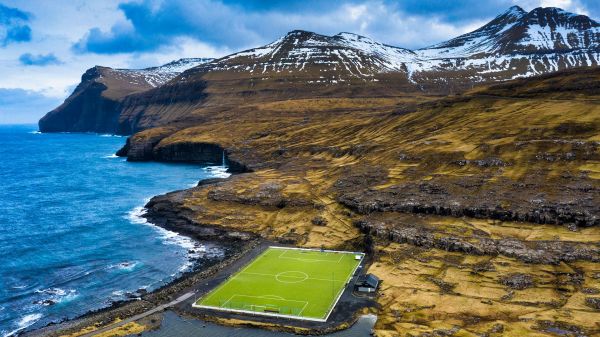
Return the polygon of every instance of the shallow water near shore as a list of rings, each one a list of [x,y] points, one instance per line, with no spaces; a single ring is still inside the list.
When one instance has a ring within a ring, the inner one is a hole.
[[[209,168],[193,165],[154,163],[132,163],[113,155],[126,142],[124,137],[90,134],[39,134],[35,125],[23,126],[0,126],[0,270],[0,336],[10,336],[23,330],[42,326],[50,322],[81,315],[90,310],[102,308],[117,300],[123,300],[141,288],[151,290],[167,283],[192,265],[191,260],[198,258],[220,258],[222,253],[218,246],[199,243],[147,223],[140,216],[148,199],[155,195],[196,185],[197,180],[226,175],[221,168]]]
[[[254,328],[242,328],[223,326],[198,320],[183,318],[168,310],[164,316],[159,330],[142,333],[143,337],[210,337],[288,337],[299,336],[290,333],[278,332]],[[359,318],[358,320],[351,328],[322,336],[333,337],[365,337],[370,336],[376,320],[376,316],[372,315],[366,315]]]

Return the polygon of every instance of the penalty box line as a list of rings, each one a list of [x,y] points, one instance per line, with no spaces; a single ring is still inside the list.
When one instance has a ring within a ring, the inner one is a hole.
[[[327,279],[315,278],[307,277],[309,278],[304,278],[304,280],[327,281],[325,282],[343,282],[345,283],[347,281],[332,279]],[[278,274],[257,273],[256,273],[257,272],[244,272],[239,274],[246,274],[264,276],[277,277]],[[287,275],[284,277],[295,278],[301,278],[303,277],[291,276],[287,276]],[[281,282],[284,283],[286,282]]]
[[[226,308],[227,304],[237,297],[246,298],[253,298],[270,300],[275,301],[283,301],[288,303],[290,302],[294,302],[303,304],[302,308],[298,314],[299,317],[305,309],[309,302],[309,301],[294,300],[286,299],[282,297],[278,296],[261,296],[248,295],[234,294],[224,303],[220,306]],[[249,306],[253,306],[262,308],[266,308],[270,305],[277,308],[282,308],[282,306],[269,304],[264,305],[256,304],[248,304]],[[280,298],[274,298],[278,297]]]
[[[283,259],[288,259],[301,261],[306,262],[322,262],[337,263],[341,262],[343,256],[341,253],[339,258],[337,261],[333,260],[314,259],[310,258],[293,257],[283,256],[287,253],[291,251],[288,250],[284,250],[279,256],[278,258]],[[330,253],[325,253],[328,254]]]

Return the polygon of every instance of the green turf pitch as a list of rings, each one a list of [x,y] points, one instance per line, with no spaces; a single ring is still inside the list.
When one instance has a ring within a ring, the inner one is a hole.
[[[356,257],[357,253],[310,250],[302,250],[290,248],[270,247],[250,263],[194,304],[195,307],[199,307],[233,311],[238,311],[322,321],[326,319],[360,262]]]

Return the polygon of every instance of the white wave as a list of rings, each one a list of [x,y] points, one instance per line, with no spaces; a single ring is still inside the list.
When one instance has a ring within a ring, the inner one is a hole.
[[[114,291],[110,294],[113,295],[115,297],[120,297],[124,295],[125,293],[125,291],[123,290],[118,290]]]
[[[57,303],[63,303],[71,301],[79,296],[75,289],[70,289],[66,290],[59,288],[49,288],[41,290],[35,290],[35,293],[43,294],[45,298],[35,302],[35,303],[40,305],[45,306],[53,305]]]
[[[57,288],[46,288],[48,289],[39,290],[39,289],[34,291],[37,293],[41,293],[50,295],[63,296],[67,294],[67,291],[63,290],[65,289]]]
[[[218,178],[227,178],[232,174],[226,171],[229,169],[225,166],[208,166],[203,168],[206,172],[210,173],[213,177]]]
[[[31,134],[42,134],[42,132],[38,131],[31,131],[27,133]]]
[[[32,314],[29,314],[24,316],[19,320],[18,324],[18,328],[5,334],[3,337],[7,337],[16,335],[17,333],[26,328],[32,325],[40,319],[42,318],[42,314],[36,313]]]
[[[99,134],[100,137],[124,137],[120,135],[110,134]]]
[[[143,206],[139,206],[134,208],[126,214],[126,219],[135,224],[146,224],[148,223],[147,219],[143,217],[147,212],[147,211]]]
[[[111,155],[104,156],[103,158],[118,158],[120,157],[115,154],[111,154]]]
[[[60,297],[57,301],[57,303],[66,303],[71,301],[79,297],[79,295],[76,290],[71,290],[64,296]]]
[[[158,234],[163,244],[174,245],[179,246],[185,250],[186,254],[186,262],[179,268],[179,272],[184,272],[189,270],[194,265],[193,261],[205,256],[209,256],[213,257],[222,255],[222,251],[215,247],[208,252],[206,247],[202,244],[188,237],[155,225],[147,221],[147,219],[143,217],[147,211],[142,205],[133,209],[127,213],[126,217],[131,223],[140,224],[151,226]],[[146,199],[144,203],[148,203],[149,199]]]
[[[131,210],[127,215],[127,219],[131,222],[137,224],[149,225],[156,231],[164,244],[168,244],[177,245],[185,249],[188,253],[188,260],[185,264],[185,269],[189,268],[188,262],[192,259],[197,258],[194,253],[190,253],[198,244],[197,242],[190,238],[180,235],[177,233],[163,228],[150,223],[143,216],[147,211],[142,205]],[[149,199],[144,202],[149,202]]]
[[[126,261],[117,264],[111,265],[107,268],[112,269],[117,269],[126,271],[130,271],[134,269],[138,264],[137,262],[132,262]]]

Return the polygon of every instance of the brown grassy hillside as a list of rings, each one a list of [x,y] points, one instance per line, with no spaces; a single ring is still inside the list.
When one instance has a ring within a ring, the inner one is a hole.
[[[369,270],[383,279],[376,329],[378,336],[430,335],[495,336],[547,335],[557,331],[568,335],[595,335],[600,331],[600,95],[600,69],[562,73],[535,79],[519,80],[440,99],[419,95],[382,97],[293,99],[240,103],[236,107],[201,116],[203,122],[193,126],[152,129],[133,135],[129,146],[146,147],[145,159],[172,160],[164,153],[177,153],[191,144],[214,144],[226,150],[230,159],[252,170],[214,184],[206,185],[178,193],[171,206],[184,210],[191,221],[260,233],[266,238],[295,243],[300,246],[361,247],[373,253],[374,261]]]

